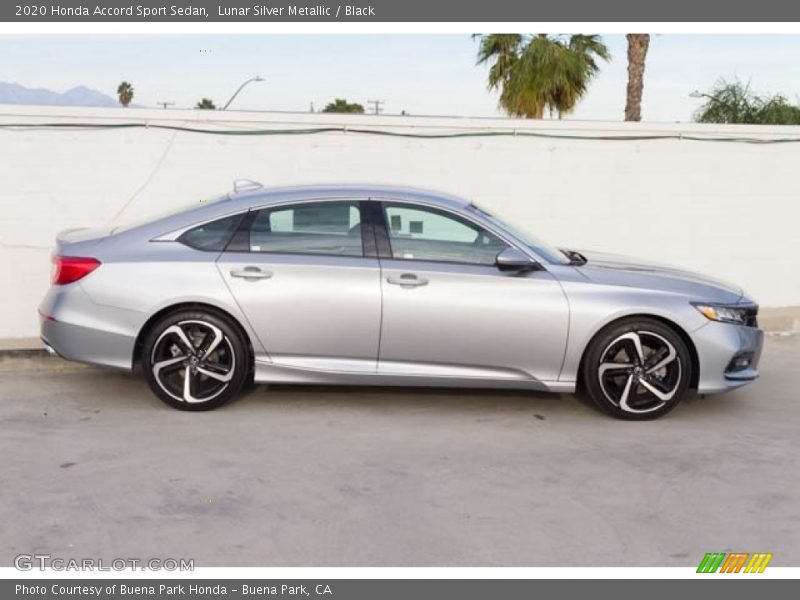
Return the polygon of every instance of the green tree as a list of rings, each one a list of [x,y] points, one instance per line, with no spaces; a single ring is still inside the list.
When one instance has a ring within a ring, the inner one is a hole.
[[[792,104],[782,95],[777,95],[767,98],[761,98],[758,111],[758,121],[760,124],[783,125],[800,125],[800,106]]]
[[[571,112],[586,93],[590,83],[599,71],[598,60],[609,61],[610,53],[598,35],[573,35],[569,36],[541,34],[528,35],[518,34],[488,34],[478,36],[480,40],[477,64],[489,64],[488,88],[500,90],[499,104],[509,115],[530,118],[543,118],[545,111],[560,117]]]
[[[720,79],[710,94],[699,94],[707,100],[696,112],[694,117],[697,122],[707,123],[784,125],[795,125],[800,124],[800,106],[790,103],[786,97],[781,94],[770,96],[760,96],[751,91],[749,84],[743,83],[737,79],[732,82]]]
[[[117,92],[120,104],[124,107],[128,106],[132,100],[134,96],[134,89],[131,83],[126,81],[122,81],[117,88]]]
[[[649,34],[627,34],[628,81],[626,92],[625,121],[641,121],[641,107],[644,84],[645,63],[650,39]]]
[[[322,112],[331,113],[351,113],[364,114],[364,107],[360,104],[347,102],[346,99],[341,98],[337,98],[332,102],[327,104]]]
[[[745,84],[737,80],[731,83],[721,79],[717,83],[710,94],[702,94],[707,100],[705,104],[699,108],[695,114],[695,121],[703,123],[752,123],[755,119],[755,105],[756,98],[749,88],[749,84]]]
[[[214,103],[211,99],[203,97],[196,105],[195,107],[196,109],[213,110],[217,109]]]

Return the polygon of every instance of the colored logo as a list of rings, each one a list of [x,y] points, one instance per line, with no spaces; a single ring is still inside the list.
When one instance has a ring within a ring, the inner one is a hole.
[[[699,565],[696,572],[699,573],[763,573],[773,556],[773,553],[726,553],[718,552],[716,553],[706,553]]]

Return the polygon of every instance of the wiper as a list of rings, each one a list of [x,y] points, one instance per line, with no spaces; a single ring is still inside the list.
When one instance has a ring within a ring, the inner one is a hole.
[[[569,265],[576,266],[580,266],[584,265],[589,261],[586,257],[579,252],[573,250],[559,249],[569,260]]]

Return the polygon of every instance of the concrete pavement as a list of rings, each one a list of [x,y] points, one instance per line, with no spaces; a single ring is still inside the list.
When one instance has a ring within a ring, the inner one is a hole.
[[[16,554],[44,552],[64,558],[169,557],[195,559],[195,566],[694,566],[709,551],[773,552],[772,566],[800,565],[800,408],[796,374],[800,361],[800,336],[769,337],[762,361],[762,379],[748,388],[725,395],[691,399],[659,422],[633,423],[611,420],[572,397],[512,392],[357,388],[259,387],[234,404],[214,412],[193,414],[171,410],[152,396],[140,376],[82,367],[54,369],[52,359],[28,362],[20,369],[0,369],[0,564],[10,566]]]

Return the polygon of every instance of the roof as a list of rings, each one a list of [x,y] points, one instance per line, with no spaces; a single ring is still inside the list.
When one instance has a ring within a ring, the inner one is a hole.
[[[239,186],[240,192],[232,192],[216,201],[197,205],[186,210],[124,229],[119,234],[144,237],[148,239],[173,239],[185,229],[199,223],[227,216],[253,208],[267,207],[279,203],[337,199],[357,199],[372,198],[404,200],[457,211],[462,209],[470,203],[465,200],[448,194],[427,190],[401,186],[366,184],[339,184],[294,186],[267,188],[261,188],[254,181]]]
[[[250,191],[232,192],[229,196],[231,200],[237,203],[246,204],[261,201],[265,204],[290,200],[312,199],[321,197],[330,198],[387,198],[406,199],[449,208],[462,208],[470,204],[467,200],[450,194],[426,189],[405,186],[351,183],[353,184],[325,184],[262,188]]]

